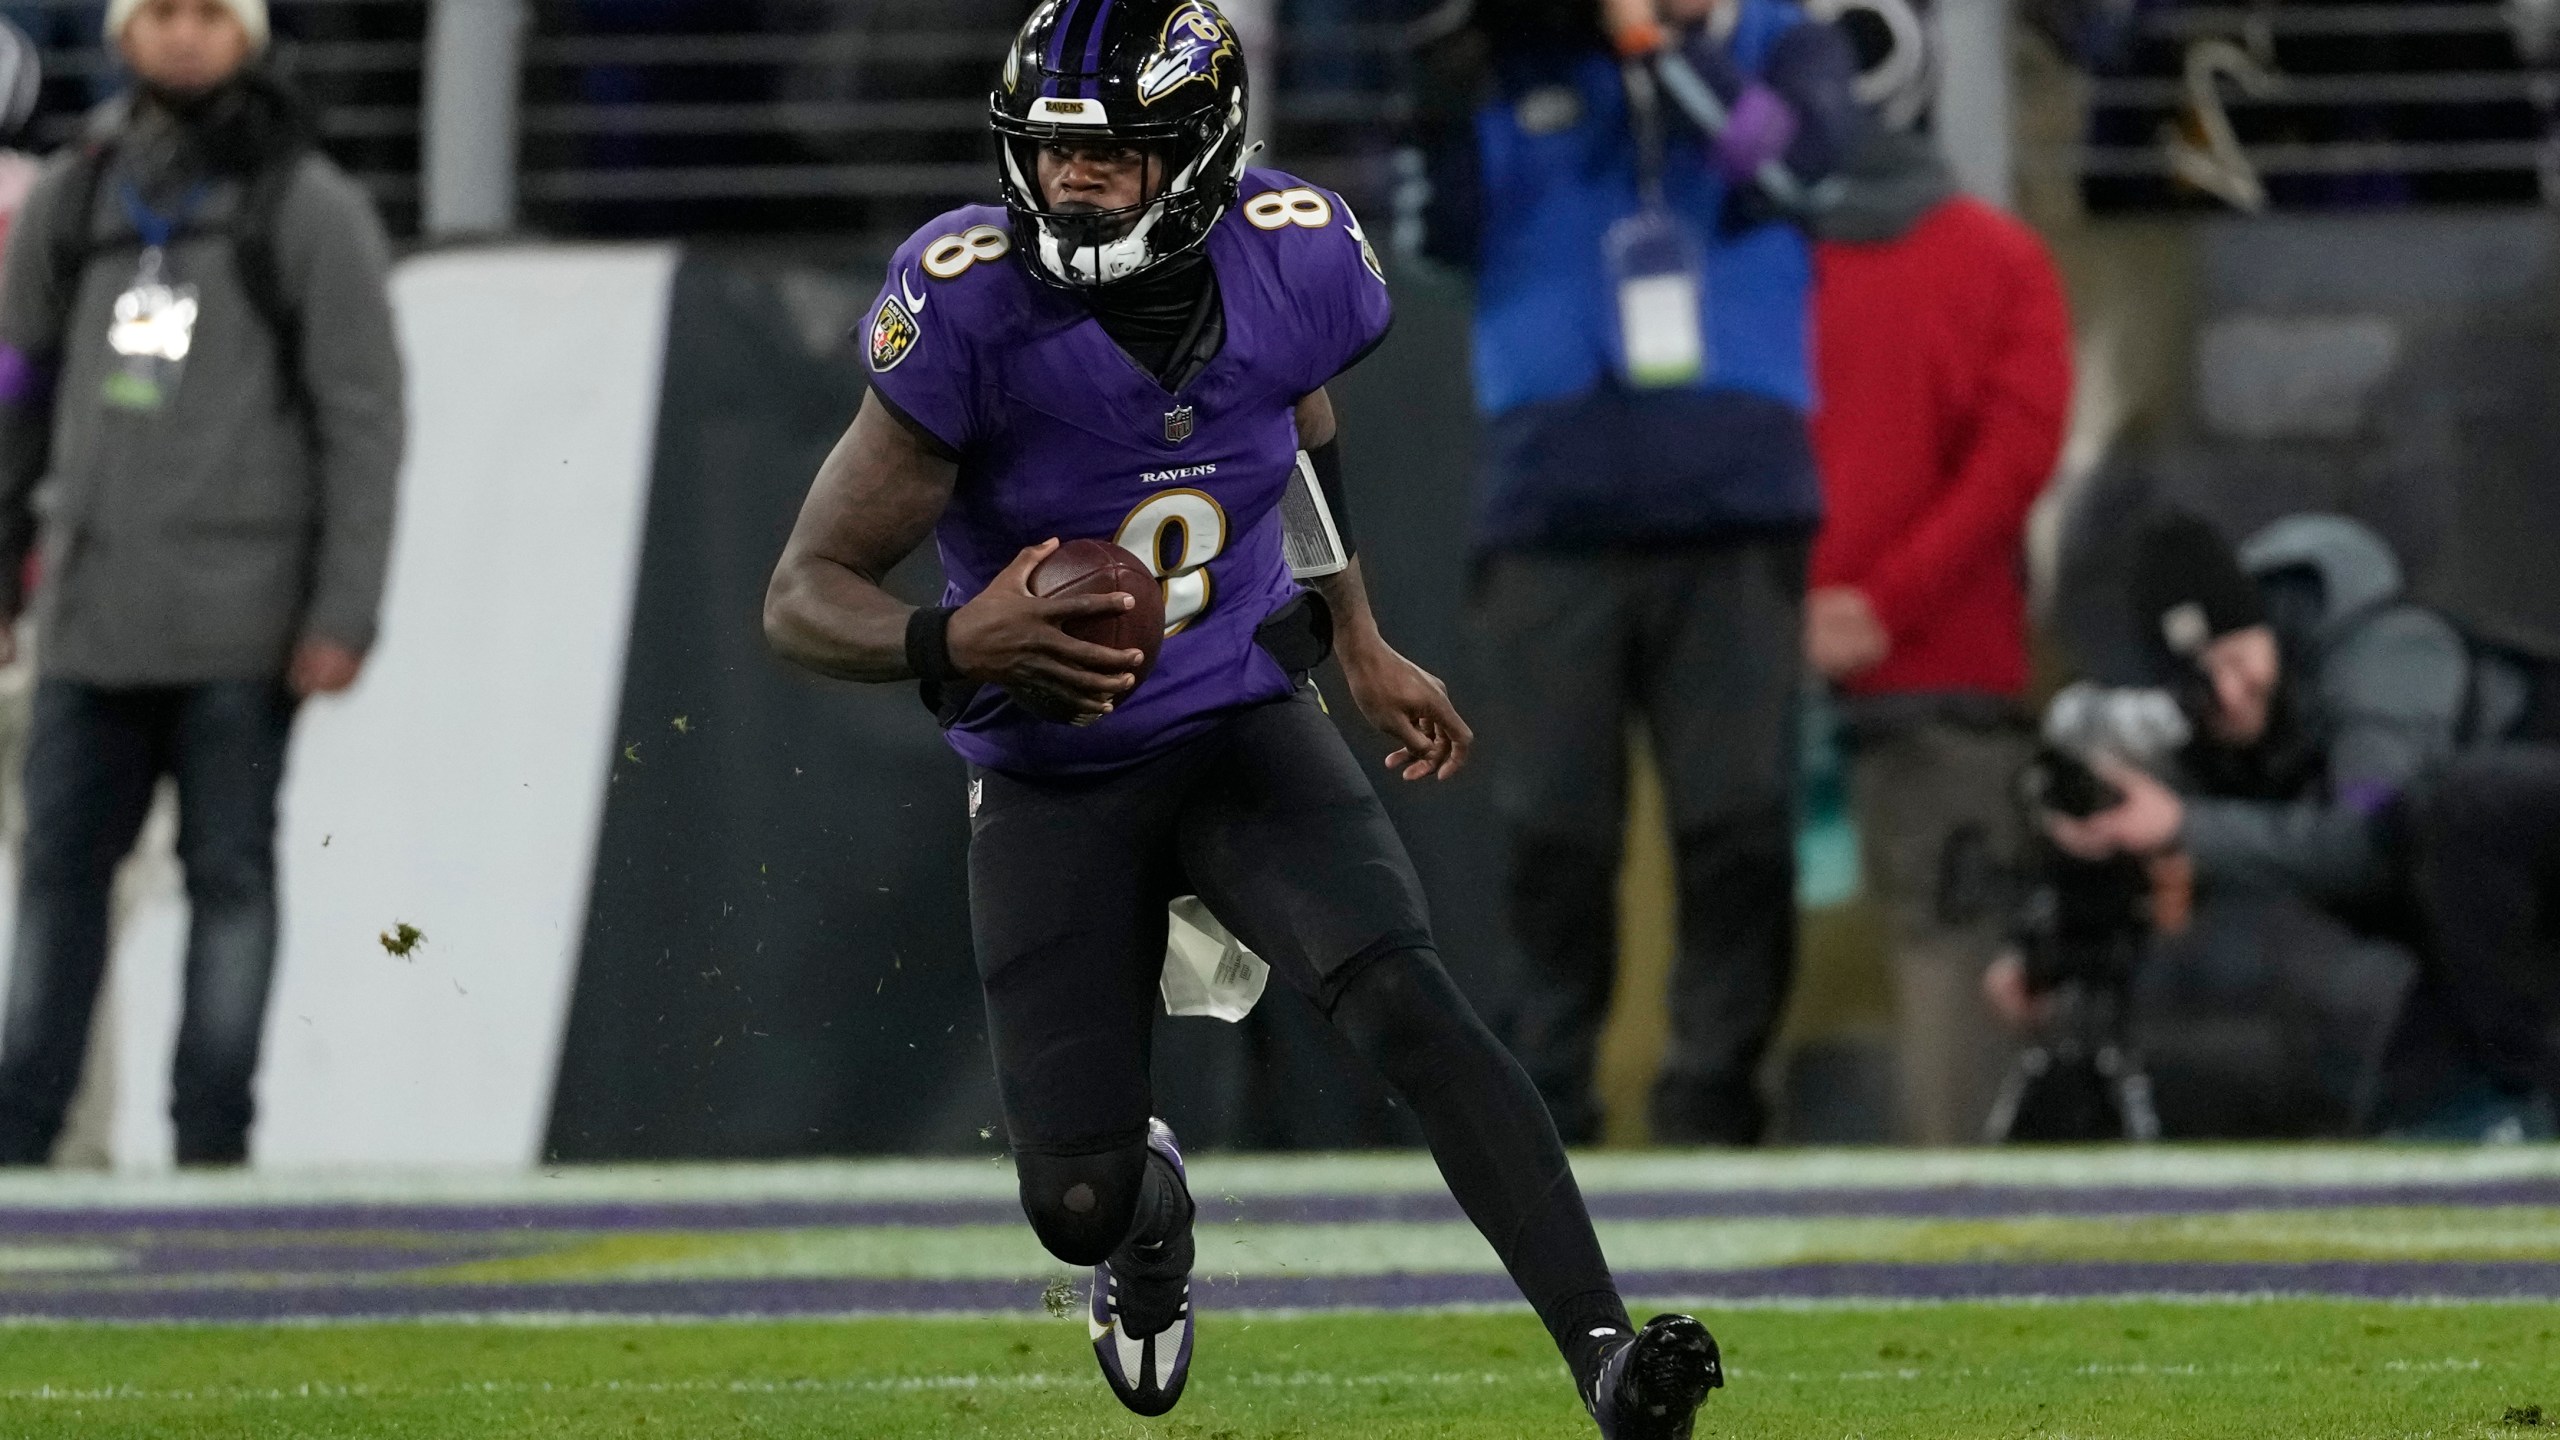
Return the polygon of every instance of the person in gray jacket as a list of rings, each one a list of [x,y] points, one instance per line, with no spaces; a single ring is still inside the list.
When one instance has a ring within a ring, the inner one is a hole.
[[[2541,767],[2462,752],[2469,741],[2501,728],[2496,711],[2512,708],[2449,620],[2406,598],[2400,563],[2382,539],[2358,522],[2328,514],[2281,519],[2232,550],[2203,520],[2175,513],[2153,520],[2139,537],[2132,577],[2136,622],[2197,732],[2178,764],[2180,789],[2126,765],[2104,769],[2123,802],[2085,820],[2048,816],[2054,842],[2084,860],[2183,853],[2204,896],[2219,888],[2280,889],[2316,904],[2360,931],[2406,944],[2422,967],[2386,1062],[2378,1122],[2399,1132],[2436,1138],[2525,1137],[2549,1130],[2548,1098],[2532,1093],[2539,1056],[2505,1056],[2470,1017],[2548,1000],[2513,973],[2530,959],[2496,955],[2493,946],[2443,943],[2451,931],[2435,880],[2448,846],[2470,843],[2462,814],[2486,775],[2541,774]],[[1993,1002],[2016,1018],[2031,1010],[2013,961],[1990,976]],[[2560,791],[2543,787],[2544,805],[2560,821]]]
[[[0,1025],[0,1165],[46,1160],[77,1078],[104,963],[112,872],[136,840],[159,776],[175,777],[191,923],[172,1109],[181,1164],[242,1163],[279,924],[273,835],[289,730],[300,700],[351,687],[376,636],[404,437],[402,377],[387,293],[389,242],[365,194],[315,150],[298,100],[256,64],[269,37],[263,0],[114,0],[106,28],[137,83],[47,170],[22,213],[0,277],[0,621],[20,614],[26,557],[42,529],[35,619],[43,640],[26,777],[28,820],[5,1023]]]
[[[2195,862],[2199,884],[2283,889],[2343,912],[2395,901],[2396,872],[2381,818],[2454,754],[2470,692],[2469,648],[2450,622],[2404,598],[2401,565],[2383,540],[2360,523],[2335,515],[2289,516],[2246,540],[2236,554],[2201,519],[2173,514],[2151,523],[2140,538],[2133,576],[2135,612],[2158,664],[2200,729],[2183,762],[2193,793],[2186,798],[2137,771],[2109,776],[2128,794],[2124,806],[2057,830],[2067,848],[2164,849],[2172,840]]]

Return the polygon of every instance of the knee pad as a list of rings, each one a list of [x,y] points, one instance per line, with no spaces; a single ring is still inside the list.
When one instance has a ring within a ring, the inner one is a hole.
[[[1132,1228],[1146,1173],[1149,1152],[1142,1139],[1120,1148],[1085,1155],[1063,1156],[1025,1153],[1017,1156],[1017,1172],[1023,1209],[1045,1249],[1061,1261],[1078,1267],[1102,1263],[1119,1247]]]

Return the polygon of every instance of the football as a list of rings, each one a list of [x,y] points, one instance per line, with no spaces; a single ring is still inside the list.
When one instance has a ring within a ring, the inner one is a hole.
[[[1064,628],[1072,637],[1109,648],[1140,650],[1145,657],[1137,672],[1141,684],[1152,670],[1164,637],[1163,587],[1143,561],[1116,543],[1091,539],[1068,540],[1034,569],[1030,582],[1032,593],[1043,598],[1121,593],[1133,595],[1138,603],[1125,613],[1072,620]]]

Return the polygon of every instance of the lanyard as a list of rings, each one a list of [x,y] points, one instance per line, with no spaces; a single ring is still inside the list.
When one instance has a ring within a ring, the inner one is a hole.
[[[152,208],[132,181],[126,180],[119,185],[118,194],[127,217],[134,227],[146,251],[165,251],[178,232],[205,198],[207,185],[199,180],[182,196],[175,214],[164,214]]]
[[[1637,151],[1637,172],[1641,196],[1647,205],[1658,209],[1663,203],[1663,178],[1666,167],[1666,143],[1655,74],[1646,56],[1630,56],[1621,61],[1621,74]]]

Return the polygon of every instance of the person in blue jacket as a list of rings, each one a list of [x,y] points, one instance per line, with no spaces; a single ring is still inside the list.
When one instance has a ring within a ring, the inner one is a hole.
[[[1651,1100],[1654,1138],[1675,1143],[1753,1144],[1767,1119],[1754,1079],[1788,992],[1795,943],[1792,797],[1806,565],[1821,502],[1809,432],[1811,247],[1802,224],[1861,127],[1851,46],[1788,0],[1633,0],[1659,7],[1635,35],[1596,0],[1478,0],[1425,68],[1421,114],[1420,250],[1475,274],[1474,382],[1484,425],[1475,610],[1498,671],[1484,728],[1510,844],[1509,920],[1524,960],[1511,1039],[1570,1141],[1597,1138],[1592,1068],[1616,962],[1616,894],[1627,791],[1629,718],[1643,717],[1662,774],[1676,845],[1681,920],[1668,1051]]]

